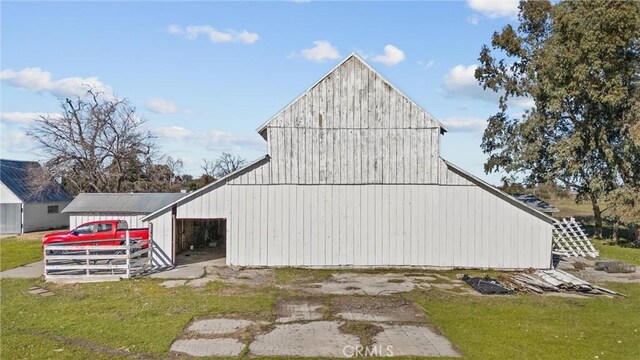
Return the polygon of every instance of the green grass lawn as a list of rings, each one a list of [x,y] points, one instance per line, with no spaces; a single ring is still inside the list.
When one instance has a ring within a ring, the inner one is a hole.
[[[27,236],[25,237],[9,237],[0,239],[0,271],[2,271],[35,262],[42,259],[41,242],[40,237]]]
[[[627,248],[616,245],[610,244],[609,241],[603,240],[593,240],[594,245],[600,253],[600,257],[604,259],[613,259],[622,261],[631,264],[640,266],[640,248]]]

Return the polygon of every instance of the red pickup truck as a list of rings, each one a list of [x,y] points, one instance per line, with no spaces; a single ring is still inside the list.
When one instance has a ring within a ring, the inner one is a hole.
[[[141,240],[145,241],[143,248],[148,247],[149,233],[149,228],[129,229],[126,221],[120,220],[103,220],[84,223],[72,230],[68,231],[51,233],[44,235],[42,245],[58,244],[77,242],[82,242],[78,245],[84,244],[89,245],[103,245],[107,246],[120,245],[125,243],[126,231],[129,230],[130,239]],[[113,240],[111,241],[103,241],[105,240]]]

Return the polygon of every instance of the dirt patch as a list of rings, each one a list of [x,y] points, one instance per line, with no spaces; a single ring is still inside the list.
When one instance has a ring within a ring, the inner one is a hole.
[[[232,284],[238,284],[254,286],[267,286],[273,284],[274,280],[274,273],[273,269],[261,269],[233,267],[206,267],[206,278],[210,278],[212,280]]]
[[[356,321],[358,322],[349,322],[345,323],[339,327],[340,331],[345,334],[349,334],[357,336],[360,340],[360,344],[364,347],[371,347],[374,343],[374,337],[380,332],[384,329],[379,325],[374,324],[366,322]]]
[[[378,297],[360,296],[341,296],[335,297],[331,300],[331,311],[339,317],[347,320],[360,321],[378,321],[409,322],[428,322],[428,317],[410,301],[401,298],[393,297],[386,297],[382,298]]]

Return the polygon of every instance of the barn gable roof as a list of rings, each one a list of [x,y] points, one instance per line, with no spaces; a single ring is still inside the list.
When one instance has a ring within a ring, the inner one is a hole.
[[[268,162],[270,158],[268,154],[262,157],[233,172],[228,174],[205,186],[197,190],[187,194],[183,197],[165,205],[148,215],[142,218],[143,222],[153,218],[169,209],[173,206],[181,202],[187,201],[201,195],[205,192],[212,190],[225,184],[229,181],[246,173]]]
[[[338,70],[346,66],[351,60],[357,62],[357,64],[363,67],[393,91],[401,98],[405,100],[420,113],[420,117],[432,122],[436,126],[440,128],[442,133],[448,131],[445,126],[409,97],[404,94],[365,61],[364,59],[354,52],[348,56],[311,86],[301,94],[270,118],[258,128],[256,130],[263,138],[267,139],[267,134],[265,130],[270,126],[272,126],[284,112],[293,107],[312,92],[312,90],[338,72]],[[355,93],[358,89],[351,89]],[[346,86],[353,86],[352,83]]]
[[[66,213],[108,212],[123,213],[149,214],[168,204],[173,202],[187,195],[183,193],[81,193],[61,212]]]
[[[31,171],[40,168],[40,164],[33,161],[21,161],[0,159],[0,181],[21,200],[25,203],[62,202],[69,201],[73,199],[61,186],[53,180],[43,188],[39,188],[33,181]]]
[[[446,160],[442,159],[449,168],[454,172],[478,186],[513,205],[518,208],[526,212],[535,216],[548,223],[554,223],[555,221],[553,218],[535,208],[529,206],[494,186],[484,181]]]

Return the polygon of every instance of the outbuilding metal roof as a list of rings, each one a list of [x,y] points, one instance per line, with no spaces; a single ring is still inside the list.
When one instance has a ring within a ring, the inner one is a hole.
[[[551,205],[543,200],[539,198],[534,195],[528,194],[523,194],[519,195],[514,195],[514,197],[521,202],[534,209],[544,213],[552,213],[559,212],[559,209]]]
[[[21,200],[26,203],[61,202],[73,200],[73,197],[66,193],[61,185],[52,180],[46,187],[39,189],[33,181],[33,169],[39,169],[41,164],[31,161],[21,161],[0,159],[0,181]]]
[[[183,193],[81,193],[61,212],[66,213],[108,212],[124,213],[149,214],[187,195]]]

